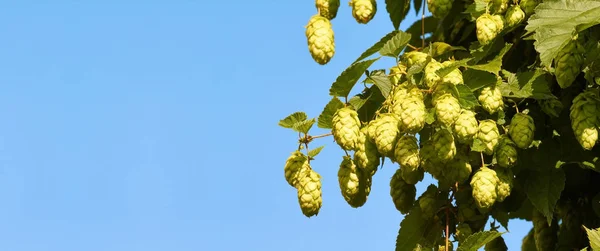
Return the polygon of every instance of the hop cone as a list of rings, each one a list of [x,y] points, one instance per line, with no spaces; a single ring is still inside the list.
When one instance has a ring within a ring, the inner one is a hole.
[[[402,58],[408,69],[409,69],[413,66],[419,64],[424,64],[427,60],[428,54],[422,52],[416,51],[411,51],[403,54]]]
[[[403,180],[400,169],[397,169],[390,182],[390,194],[397,210],[403,214],[407,214],[413,206],[415,200],[416,194],[416,186],[408,184]]]
[[[479,130],[477,136],[482,142],[485,146],[484,153],[488,155],[492,155],[500,137],[499,131],[497,125],[495,121],[489,119],[480,121],[479,126]]]
[[[570,111],[571,126],[578,141],[585,150],[591,150],[595,145],[598,138],[598,131],[596,127],[599,125],[599,111],[598,94],[593,91],[589,90],[581,93],[575,97],[571,106]]]
[[[356,146],[356,150],[354,153],[354,161],[357,167],[363,170],[367,174],[371,176],[375,174],[380,163],[380,156],[376,146],[374,142],[368,140],[367,133],[367,127],[363,127],[358,138]]]
[[[525,14],[521,8],[517,5],[516,5],[509,7],[505,15],[506,22],[508,27],[514,27],[522,22],[525,18]]]
[[[366,184],[360,184],[368,182],[365,176],[361,169],[358,169],[350,157],[344,156],[338,172],[338,179],[341,192],[344,198],[348,204],[355,208],[362,206],[366,200],[367,195],[364,190]]]
[[[399,118],[394,114],[387,113],[389,114],[382,114],[378,119],[377,126],[374,132],[375,134],[375,143],[379,152],[383,156],[388,157],[392,157],[395,144],[399,131],[398,126],[399,122]]]
[[[497,198],[497,192],[496,187],[499,181],[499,179],[495,171],[486,167],[481,167],[473,176],[471,180],[470,184],[472,188],[472,195],[475,201],[477,207],[481,209],[489,209],[495,202]]]
[[[400,168],[402,173],[402,176],[406,183],[411,184],[416,184],[422,180],[423,180],[424,176],[424,170],[421,168],[412,169],[408,168]]]
[[[377,11],[377,4],[375,0],[352,0],[348,3],[352,8],[352,14],[356,21],[361,24],[367,24],[375,15]]]
[[[458,208],[457,220],[460,222],[470,222],[477,221],[483,219],[483,216],[477,211],[477,207],[474,199],[473,198],[472,193],[473,189],[469,185],[465,186],[459,186],[459,190],[457,191],[455,195]],[[473,226],[469,228],[473,231]]]
[[[436,71],[440,69],[443,65],[437,61],[433,59],[431,59],[431,61],[425,66],[424,71],[425,82],[428,87],[430,88],[434,86],[437,82],[441,80],[441,78],[437,75]]]
[[[533,141],[535,129],[535,125],[532,117],[526,114],[522,113],[518,113],[513,116],[511,121],[508,133],[512,139],[516,144],[520,148],[525,149],[529,147]]]
[[[510,138],[506,136],[502,136],[497,145],[496,153],[496,158],[498,165],[504,168],[508,168],[512,167],[517,163],[518,155],[516,145]]]
[[[426,219],[431,219],[435,214],[438,208],[437,207],[437,194],[438,190],[436,186],[432,184],[433,185],[429,185],[425,192],[421,195],[418,201],[418,203],[422,213],[422,216]]]
[[[449,73],[443,77],[443,82],[448,83],[450,83],[454,85],[464,84],[463,76],[461,71],[457,68],[456,68]],[[443,63],[442,61],[442,66],[445,67],[453,64],[453,61],[444,61]]]
[[[505,200],[508,196],[510,196],[512,190],[514,178],[513,172],[509,169],[500,169],[502,170],[497,170],[496,173],[498,178],[497,189],[497,197],[496,201],[501,202]]]
[[[519,5],[522,10],[523,8],[523,10],[527,16],[533,15],[535,7],[538,5],[541,0],[521,0]]]
[[[359,136],[360,130],[360,121],[357,112],[353,109],[349,107],[345,107],[337,110],[332,119],[332,133],[336,142],[342,149],[347,150],[354,150]]]
[[[532,216],[532,221],[534,229],[534,237],[535,243],[537,250],[554,250],[557,240],[557,232],[558,228],[557,224],[555,220],[553,220],[551,225],[548,225],[547,221],[545,216],[538,211],[534,209]]]
[[[441,162],[446,163],[453,159],[456,154],[456,147],[452,133],[445,129],[442,129],[434,133],[431,140],[433,142],[433,146],[434,152],[437,156]]]
[[[451,127],[454,123],[460,114],[461,108],[458,99],[450,94],[445,94],[440,96],[435,105],[435,113],[438,121],[442,124],[447,127]]]
[[[532,228],[524,238],[523,238],[521,246],[521,250],[524,251],[537,251],[536,245],[535,244],[534,233],[534,229]]]
[[[584,50],[583,46],[579,40],[572,40],[563,48],[559,52],[554,60],[555,64],[555,72],[556,78],[558,83],[561,88],[566,88],[572,85],[576,78],[582,70],[584,60],[583,56]]]
[[[399,117],[399,128],[402,132],[417,133],[425,126],[426,110],[423,99],[423,95],[419,88],[415,86],[412,86],[405,90],[400,90],[395,92],[393,104],[391,109],[393,113],[397,114]]]
[[[406,72],[405,66],[401,65],[399,66],[394,66],[390,68],[390,80],[393,86],[399,83],[402,78],[403,74]]]
[[[459,142],[464,143],[470,143],[478,132],[478,122],[475,117],[475,113],[473,111],[462,109],[461,113],[457,118],[455,122],[453,127],[456,138]]]
[[[284,169],[285,178],[290,186],[295,187],[298,181],[298,174],[303,172],[310,168],[307,157],[299,151],[295,151],[290,155],[286,161]]]
[[[432,14],[434,17],[440,19],[446,16],[449,12],[452,7],[452,0],[427,0],[428,5],[428,9]]]
[[[496,14],[501,14],[507,11],[509,0],[492,0],[492,2],[491,11]]]
[[[445,165],[437,156],[433,145],[430,141],[422,146],[420,153],[421,165],[425,171],[429,173],[436,179],[440,180],[443,176],[443,172]]]
[[[478,98],[479,101],[482,106],[488,113],[493,114],[503,109],[504,103],[503,104],[502,94],[499,88],[494,87],[494,86],[489,87],[483,87]]]
[[[499,236],[486,244],[484,248],[485,251],[507,251],[508,249],[508,247],[506,245],[504,238],[501,236]]]
[[[406,168],[412,170],[414,170],[418,168],[420,164],[419,148],[418,147],[417,140],[414,136],[408,135],[404,135],[397,140],[395,147],[394,156],[395,161],[399,163],[402,168]]]
[[[447,94],[452,95],[457,92],[455,85],[452,84],[447,82],[440,82],[433,88],[432,99],[431,99],[433,107],[434,106],[435,106],[442,96]]]
[[[455,232],[456,238],[457,240],[462,243],[464,240],[472,234],[472,231],[469,225],[465,223],[459,223],[456,228],[456,234]]]
[[[486,45],[493,41],[503,28],[503,26],[498,22],[498,18],[486,13],[476,19],[476,34],[477,38],[481,45]]]
[[[466,155],[457,155],[454,160],[450,162],[444,172],[445,173],[445,177],[450,184],[454,184],[456,182],[461,183],[465,181],[470,177],[472,170],[471,166]]]
[[[312,16],[307,25],[305,34],[307,39],[309,51],[313,59],[319,64],[324,65],[328,63],[334,55],[335,51],[334,34],[330,20],[317,14]]]
[[[321,177],[318,173],[311,169],[309,169],[299,175],[298,187],[298,200],[302,211],[305,216],[310,217],[317,215],[322,205]]]
[[[330,20],[334,19],[336,17],[340,4],[340,0],[316,0],[315,3],[316,7],[318,10],[320,15]]]

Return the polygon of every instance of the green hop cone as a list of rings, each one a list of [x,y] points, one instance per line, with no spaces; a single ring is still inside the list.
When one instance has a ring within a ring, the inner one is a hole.
[[[521,0],[519,4],[520,8],[524,11],[527,16],[533,15],[535,7],[539,4],[541,0]]]
[[[523,238],[521,246],[521,250],[524,251],[537,251],[536,245],[535,244],[534,233],[534,229],[532,228],[524,238]]]
[[[412,66],[420,64],[424,64],[427,60],[428,56],[428,54],[422,52],[416,51],[409,51],[411,52],[407,52],[402,55],[402,60],[406,65],[409,70]]]
[[[308,169],[310,169],[310,166],[308,162],[308,158],[303,153],[299,151],[295,151],[290,155],[286,161],[284,169],[285,178],[289,185],[293,187],[296,187],[298,180],[298,174],[303,172]]]
[[[398,65],[390,68],[390,73],[389,75],[392,85],[396,85],[399,83],[403,76],[406,72],[406,66],[402,65]]]
[[[310,217],[318,215],[318,213],[322,205],[321,177],[318,173],[311,169],[307,169],[307,170],[300,174],[299,173],[298,190],[298,199],[302,212],[305,216]]]
[[[430,59],[432,60],[425,66],[424,71],[424,76],[426,85],[430,88],[431,88],[437,84],[441,79],[437,73],[435,72],[444,66],[439,62],[434,59]]]
[[[403,90],[401,89],[394,93],[393,105],[392,106],[391,111],[399,116],[399,128],[402,132],[415,133],[419,132],[424,126],[427,113],[423,99],[423,95],[420,89],[416,85]]]
[[[501,31],[503,28],[499,22],[497,17],[493,16],[489,14],[485,13],[480,16],[476,19],[476,36],[481,45],[486,45],[493,41]]]
[[[492,13],[497,14],[502,14],[507,11],[509,2],[509,0],[494,0],[490,1],[492,2],[491,8],[490,8]]]
[[[416,193],[416,189],[415,185],[408,184],[403,180],[400,169],[397,169],[390,182],[390,194],[392,198],[394,204],[397,210],[404,214],[408,213],[412,207],[415,201]]]
[[[499,236],[486,244],[484,248],[485,251],[507,251],[508,249],[508,248],[503,237],[501,236]]]
[[[367,24],[371,20],[372,20],[375,15],[377,11],[377,4],[375,0],[350,0],[349,5],[352,9],[352,14],[354,18],[358,23],[363,24]]]
[[[432,145],[430,141],[422,146],[420,153],[421,165],[423,168],[423,170],[429,173],[436,179],[440,180],[443,176],[443,172],[445,165],[436,155],[433,144]]]
[[[379,152],[382,156],[389,157],[393,157],[393,153],[395,144],[399,133],[398,125],[399,123],[399,119],[397,115],[389,113],[385,114],[382,114],[376,119],[380,121],[376,123],[377,126],[374,132],[375,136],[375,143]]]
[[[349,107],[344,107],[337,110],[332,119],[332,133],[336,142],[342,149],[347,150],[355,150],[357,140],[359,136],[360,130],[360,121],[357,112],[353,109]]]
[[[570,111],[571,126],[576,137],[581,146],[586,150],[591,150],[595,145],[598,138],[598,131],[596,127],[600,124],[598,112],[600,113],[598,100],[599,98],[598,93],[592,90],[586,90],[575,97],[571,106]]]
[[[374,142],[368,140],[367,133],[367,127],[362,127],[356,146],[356,150],[354,153],[354,161],[357,167],[364,170],[365,173],[369,175],[374,175],[377,170],[377,168],[380,164],[380,155]]]
[[[510,196],[512,190],[514,178],[513,172],[509,169],[501,169],[496,171],[497,177],[498,177],[497,190],[497,197],[496,201],[501,202],[505,200],[508,196]]]
[[[540,100],[539,103],[543,111],[548,115],[557,118],[561,115],[560,114],[564,108],[564,106],[561,101],[555,98],[553,99],[548,99]]]
[[[422,213],[423,218],[427,219],[431,219],[435,214],[438,208],[437,207],[437,196],[438,190],[436,186],[432,184],[427,187],[427,188],[425,192],[419,197],[418,202],[420,208]]]
[[[419,149],[416,137],[409,135],[404,135],[399,138],[396,143],[395,147],[394,156],[394,160],[400,164],[401,168],[406,168],[411,170],[415,170],[419,167],[420,163]]]
[[[453,1],[451,0],[427,0],[428,5],[428,9],[432,14],[434,17],[440,19],[445,17],[450,11],[451,10]]]
[[[460,243],[464,242],[465,239],[471,235],[472,235],[472,231],[469,225],[465,223],[459,223],[456,228],[455,236],[456,238],[459,242]]]
[[[421,168],[412,169],[408,168],[400,168],[402,173],[402,176],[406,183],[411,184],[416,184],[422,180],[423,180],[424,176],[424,170]]]
[[[572,85],[576,78],[582,70],[583,65],[584,61],[583,54],[585,52],[583,46],[579,40],[570,40],[558,53],[554,59],[555,67],[555,73],[557,81],[560,87],[564,89]]]
[[[444,94],[436,99],[435,104],[435,112],[437,120],[442,124],[447,127],[451,127],[457,119],[460,114],[461,110],[460,104],[457,98],[456,98],[450,94]]]
[[[446,163],[450,161],[455,158],[456,152],[456,147],[453,136],[451,132],[445,129],[441,129],[433,134],[431,141],[433,142],[433,146],[434,154],[437,154],[437,157],[441,162]]]
[[[450,162],[444,171],[445,178],[450,184],[454,184],[456,182],[461,183],[466,181],[470,177],[472,170],[471,166],[466,155],[457,155],[454,160]]]
[[[448,94],[453,96],[458,94],[458,89],[457,91],[456,86],[450,83],[444,82],[439,82],[433,89],[431,101],[431,105],[435,106],[442,96]]]
[[[518,113],[513,116],[510,124],[508,133],[513,141],[514,141],[519,148],[525,149],[529,147],[533,141],[534,137],[535,129],[535,125],[532,117],[526,114],[522,113]]]
[[[516,5],[509,7],[505,15],[505,19],[508,27],[514,27],[521,23],[525,18],[525,14],[521,8],[517,5]]]
[[[453,131],[455,135],[457,140],[462,143],[470,143],[477,134],[478,130],[478,122],[473,111],[462,109],[455,122],[453,127]]]
[[[490,208],[496,202],[497,196],[497,191],[496,187],[499,181],[499,179],[495,171],[487,167],[482,167],[472,176],[470,184],[472,188],[472,195],[475,201],[476,206],[480,209],[486,210]]]
[[[363,205],[366,200],[366,195],[364,191],[365,184],[360,184],[366,182],[367,182],[361,169],[358,169],[351,158],[347,156],[344,156],[338,172],[338,180],[341,192],[343,196],[347,203],[353,207],[359,207]]]
[[[488,155],[492,155],[500,137],[499,131],[497,125],[495,121],[490,119],[479,121],[479,128],[477,138],[481,140],[485,147],[484,153]]]
[[[507,168],[513,167],[517,162],[518,157],[518,153],[516,148],[516,144],[508,137],[505,135],[500,138],[498,142],[495,153],[497,162],[500,167]]]
[[[462,73],[458,68],[456,68],[449,73],[444,76],[442,81],[446,83],[450,83],[454,85],[457,85],[464,84],[464,81]],[[442,66],[445,67],[452,65],[454,62],[450,60],[442,62]]]
[[[538,211],[534,209],[532,215],[532,221],[534,229],[534,237],[535,243],[537,250],[554,250],[557,242],[557,234],[558,226],[555,218],[549,226],[545,216]]]
[[[502,94],[500,89],[495,86],[489,86],[481,89],[480,93],[478,97],[478,100],[482,106],[488,113],[493,114],[503,109],[504,103],[502,98]]]
[[[334,34],[330,20],[317,14],[311,17],[306,27],[305,35],[307,40],[309,51],[313,59],[319,64],[324,65],[328,63],[335,54],[335,49]]]
[[[315,0],[315,5],[320,15],[330,20],[333,20],[337,15],[338,10],[340,5],[340,0]]]

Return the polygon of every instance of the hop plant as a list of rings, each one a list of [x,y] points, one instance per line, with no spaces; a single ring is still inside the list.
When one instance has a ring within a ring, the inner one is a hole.
[[[503,25],[502,18],[497,15],[492,15],[485,13],[476,19],[476,35],[478,40],[482,45],[486,45],[493,41],[497,36],[503,29]]]
[[[402,91],[398,91],[395,96],[393,102],[392,111],[399,116],[399,128],[402,132],[413,133],[419,132],[425,126],[426,110],[423,99],[423,95],[419,88],[415,86],[408,88],[406,94]]]
[[[330,20],[318,14],[311,17],[307,25],[305,34],[307,39],[309,51],[312,57],[315,61],[321,65],[325,65],[331,60],[335,53],[335,49],[334,34]]]
[[[445,82],[439,82],[433,89],[431,101],[432,105],[435,106],[442,96],[448,94],[454,96],[457,91],[455,85]]]
[[[529,147],[533,141],[535,129],[535,125],[532,117],[526,114],[522,113],[518,113],[513,116],[510,124],[508,133],[512,139],[516,144],[520,148],[525,149]]]
[[[571,126],[576,138],[584,150],[591,150],[595,145],[598,138],[598,131],[596,127],[600,124],[599,117],[599,106],[600,106],[598,94],[595,90],[587,90],[575,96],[570,109]]]
[[[523,238],[521,246],[521,250],[526,251],[537,251],[534,238],[534,229],[532,228],[524,238]]]
[[[409,169],[411,168],[400,168],[402,173],[402,176],[406,183],[411,184],[416,184],[422,180],[423,180],[424,176],[424,170],[421,168]]]
[[[515,143],[508,137],[505,135],[502,136],[497,145],[495,153],[497,162],[500,167],[507,168],[513,167],[517,163],[518,155],[516,147],[517,147]]]
[[[367,24],[371,20],[372,20],[375,15],[377,11],[377,4],[375,0],[350,0],[349,5],[352,9],[352,14],[356,21],[361,24]]]
[[[340,5],[340,0],[315,0],[315,5],[320,15],[330,20],[333,20],[337,15],[338,10]]]
[[[420,153],[421,165],[423,168],[423,170],[429,173],[436,179],[440,180],[443,176],[443,172],[445,165],[438,157],[435,152],[433,144],[432,145],[430,141],[422,146]]]
[[[449,84],[457,85],[464,84],[464,81],[462,73],[458,68],[456,68],[444,76],[442,81],[445,83],[451,83]],[[442,67],[447,67],[453,64],[455,62],[451,61],[446,61],[442,62]]]
[[[406,65],[409,70],[412,66],[419,64],[423,64],[427,61],[428,55],[428,54],[418,51],[411,51],[403,54],[402,59],[402,60]]]
[[[534,229],[534,235],[535,245],[538,250],[554,250],[557,240],[557,232],[558,228],[557,224],[554,219],[549,226],[545,216],[538,211],[534,209],[532,215],[532,221]]]
[[[367,133],[367,127],[363,127],[359,135],[356,146],[356,150],[354,153],[354,161],[357,167],[364,170],[365,173],[369,175],[374,175],[377,170],[377,168],[380,164],[380,155],[374,142],[368,140]]]
[[[473,111],[462,109],[455,122],[453,127],[453,131],[455,135],[457,140],[462,143],[470,143],[477,134],[478,130],[478,122]]]
[[[399,64],[401,65],[397,65],[390,68],[390,80],[393,86],[399,83],[402,78],[403,75],[406,71],[406,66]]]
[[[550,116],[557,118],[558,118],[564,107],[561,101],[557,99],[546,99],[540,101],[540,105],[543,111]]]
[[[527,16],[533,15],[535,7],[539,4],[541,0],[521,0],[519,4],[520,8],[524,11]]]
[[[575,39],[568,42],[557,54],[554,60],[555,66],[555,72],[556,78],[558,83],[561,88],[566,88],[572,85],[576,78],[582,70],[584,60],[583,56],[584,48],[579,39]]]
[[[311,168],[308,162],[308,158],[302,152],[298,151],[294,151],[288,158],[286,161],[284,169],[285,178],[289,185],[293,187],[297,187],[298,177],[299,173],[302,173]]]
[[[357,113],[353,108],[349,107],[344,107],[337,110],[332,119],[332,133],[336,142],[342,149],[347,150],[355,150],[357,139],[358,141],[360,130],[360,121]]]
[[[434,59],[430,59],[432,60],[425,66],[424,71],[424,76],[426,85],[430,88],[434,87],[434,85],[438,83],[441,79],[437,73],[435,72],[440,69],[441,69],[443,65],[439,62]]]
[[[437,196],[438,190],[436,186],[432,184],[427,187],[426,191],[422,194],[418,200],[418,203],[422,213],[422,215],[425,219],[429,219],[432,218],[437,210]]]
[[[450,11],[452,7],[452,0],[427,0],[428,5],[428,9],[432,14],[434,17],[440,19],[445,17]]]
[[[415,185],[408,184],[403,180],[400,169],[397,169],[395,173],[390,181],[390,194],[392,198],[394,204],[397,210],[404,214],[408,213],[412,207],[415,201],[416,193],[416,189]]]
[[[472,188],[472,195],[478,208],[485,210],[489,209],[496,202],[497,196],[497,189],[496,189],[499,179],[495,171],[487,167],[481,167],[473,176],[471,179],[470,184]]]
[[[375,143],[379,152],[383,156],[388,157],[392,157],[394,148],[399,132],[398,126],[399,122],[399,119],[397,115],[389,113],[382,114],[375,120],[380,120],[374,124],[378,125],[374,130],[375,138]]]
[[[508,196],[510,196],[512,190],[514,177],[513,172],[509,169],[500,169],[502,170],[497,170],[496,173],[498,178],[497,189],[497,197],[496,201],[501,202],[505,200]]]
[[[307,170],[300,174],[299,173],[298,190],[298,199],[302,213],[307,217],[317,216],[322,205],[321,177],[318,173],[311,169],[307,169]]]
[[[441,129],[433,134],[431,141],[433,142],[433,147],[434,153],[436,153],[438,158],[441,162],[446,163],[450,161],[455,158],[456,152],[456,147],[452,133],[445,129]]]
[[[499,131],[496,122],[493,120],[488,119],[486,120],[480,121],[479,126],[477,137],[481,140],[485,147],[484,153],[488,155],[492,155],[500,137]]]
[[[457,119],[461,111],[460,103],[457,98],[456,98],[450,94],[444,94],[437,99],[435,103],[435,112],[437,120],[442,124],[447,127],[451,127]]]
[[[508,248],[503,237],[501,236],[499,236],[486,244],[484,248],[485,251],[507,251],[508,249]]]
[[[505,15],[505,17],[506,23],[508,27],[514,27],[522,22],[525,18],[525,14],[521,8],[517,5],[512,5],[514,6],[509,7]]]
[[[419,148],[418,147],[417,140],[414,136],[408,135],[404,135],[397,140],[394,153],[395,160],[400,164],[401,168],[409,169],[410,170],[414,170],[418,168],[420,164]]]
[[[496,86],[489,86],[481,89],[478,99],[483,108],[489,113],[493,114],[503,109],[504,103],[503,104],[502,94],[499,88],[496,88]]]
[[[466,155],[457,155],[454,160],[450,162],[444,171],[445,179],[452,184],[455,182],[461,183],[466,181],[471,176],[472,168]]]
[[[358,169],[352,159],[348,156],[344,156],[338,172],[338,180],[342,195],[349,205],[355,208],[362,206],[366,201],[366,196],[368,195],[365,191],[366,184],[367,178],[361,169]]]
[[[497,14],[501,14],[507,11],[509,0],[491,0],[492,4],[491,9],[492,13]]]
[[[463,242],[465,239],[471,235],[472,235],[472,231],[469,225],[465,223],[459,223],[456,228],[456,230],[455,234],[456,238],[459,242]]]

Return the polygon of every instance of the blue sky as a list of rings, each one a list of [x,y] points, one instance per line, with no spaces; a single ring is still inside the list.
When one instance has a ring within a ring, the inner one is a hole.
[[[296,134],[277,126],[277,121],[297,109],[316,117],[329,99],[328,89],[339,73],[365,49],[392,29],[382,2],[374,21],[366,25],[358,25],[351,16],[349,7],[344,1],[335,20],[336,56],[327,66],[320,66],[310,59],[304,35],[304,26],[315,11],[312,1],[87,1],[83,3],[56,0],[51,3],[16,1],[4,3],[0,11],[0,161],[0,250],[21,251],[219,250],[392,250],[402,216],[395,209],[389,196],[389,179],[394,171],[392,164],[377,173],[369,201],[360,209],[351,209],[340,196],[336,175],[342,153],[330,137],[315,142],[327,146],[312,166],[323,176],[323,206],[319,216],[308,219],[301,214],[294,189],[288,186],[283,176],[283,163],[296,144]],[[516,249],[531,224],[512,223],[506,236],[510,249]],[[374,66],[389,67],[391,61],[383,61]],[[400,27],[407,28],[414,20],[414,16]],[[418,185],[419,193],[427,184]]]

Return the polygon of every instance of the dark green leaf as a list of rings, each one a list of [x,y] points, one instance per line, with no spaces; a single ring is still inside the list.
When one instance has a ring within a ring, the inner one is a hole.
[[[468,86],[464,85],[456,85],[456,89],[458,90],[458,96],[459,102],[462,108],[466,109],[470,109],[479,105],[477,98],[473,93],[473,92]]]
[[[475,0],[472,4],[468,5],[465,12],[464,13],[470,14],[471,21],[473,21],[481,15],[485,13],[486,12],[487,2],[484,0]]]
[[[315,117],[311,119],[295,123],[293,127],[294,130],[300,132],[307,134],[312,127],[316,121]]]
[[[299,122],[304,121],[308,118],[307,117],[306,113],[302,112],[296,112],[279,121],[278,125],[285,128],[293,128],[295,124]]]
[[[492,215],[504,228],[508,230],[509,216],[508,212],[505,211],[498,208],[499,207],[494,207],[492,211]]]
[[[414,0],[414,8],[417,15],[419,14],[419,10],[420,11],[422,6],[423,0]]]
[[[362,75],[371,65],[373,63],[379,59],[379,57],[372,59],[358,62],[353,64],[346,69],[341,74],[332,85],[330,89],[330,95],[340,97],[347,97],[350,92]]]
[[[442,42],[435,42],[430,45],[430,47],[426,47],[422,52],[430,54],[433,58],[439,57],[453,51],[459,50],[463,50],[465,51],[467,50],[463,47],[457,46],[452,46],[449,44]]]
[[[436,74],[442,78],[454,70],[462,66],[467,66],[467,64],[471,59],[472,58],[468,58],[457,61],[456,61],[451,62],[451,64],[442,67],[436,71]]]
[[[392,38],[386,42],[380,50],[379,53],[383,56],[387,56],[396,58],[409,42],[411,38],[411,34],[403,32],[404,31],[398,31],[398,33]]]
[[[396,246],[395,251],[413,251],[413,250],[424,234],[429,222],[424,220],[419,206],[414,206],[409,213],[405,216],[400,225],[399,233],[398,233],[396,241]]]
[[[332,127],[332,120],[333,116],[337,110],[343,107],[344,107],[344,103],[341,101],[336,97],[332,97],[332,98],[325,107],[320,115],[319,114],[318,121],[318,127],[320,128],[327,129],[331,129]]]
[[[384,45],[387,42],[395,36],[399,31],[395,30],[394,30],[383,37],[377,42],[360,55],[353,63],[359,62],[360,61],[378,52]]]
[[[486,147],[484,143],[478,138],[474,138],[471,147],[471,151],[477,152],[481,152],[485,151]]]
[[[584,226],[583,226],[587,234],[590,245],[590,246],[592,249],[593,250],[600,250],[600,228],[594,229],[590,229]]]
[[[308,152],[308,156],[310,156],[312,158],[316,157],[321,151],[324,147],[325,146],[320,146],[318,147],[313,149]]]
[[[474,59],[471,63],[478,63],[482,60],[486,58],[490,55],[504,48],[505,44],[504,40],[500,38],[496,38],[493,43],[491,43],[482,46],[478,41],[473,42],[470,47],[469,50],[471,54]]]
[[[371,120],[374,116],[375,112],[380,108],[382,104],[385,99],[382,95],[377,86],[372,86],[367,88],[361,93],[356,95],[349,100],[349,102],[357,111],[359,118],[362,122],[367,122]]]
[[[389,93],[391,89],[391,82],[385,71],[374,71],[369,75],[368,79],[370,79],[379,89],[384,97],[388,97]]]
[[[561,169],[546,169],[541,171],[534,171],[528,176],[528,180],[525,186],[525,191],[529,199],[537,210],[541,212],[547,219],[549,226],[551,223],[555,206],[565,186],[565,182],[566,180],[564,171]]]
[[[523,98],[548,99],[557,98],[550,92],[550,85],[544,76],[546,73],[540,70],[535,71],[521,72],[516,74],[516,78],[509,75],[507,83],[500,84],[499,87],[504,97]]]
[[[505,232],[491,231],[481,231],[483,232],[478,232],[473,234],[466,239],[458,248],[457,251],[476,251],[478,250],[486,244],[495,239],[501,236]]]
[[[492,73],[497,74],[500,72],[502,65],[502,61],[505,54],[509,51],[512,46],[512,44],[510,43],[506,43],[503,49],[490,61],[484,64],[474,65],[467,66],[473,69],[478,70],[486,71]]]
[[[386,9],[389,14],[390,18],[395,29],[398,30],[401,22],[403,21],[407,14],[410,8],[410,4],[411,0],[387,0],[385,1],[386,5]]]
[[[463,73],[463,78],[466,86],[467,86],[474,91],[484,87],[489,86],[497,82],[496,76],[494,74],[484,71],[477,70],[471,69],[466,69]]]

